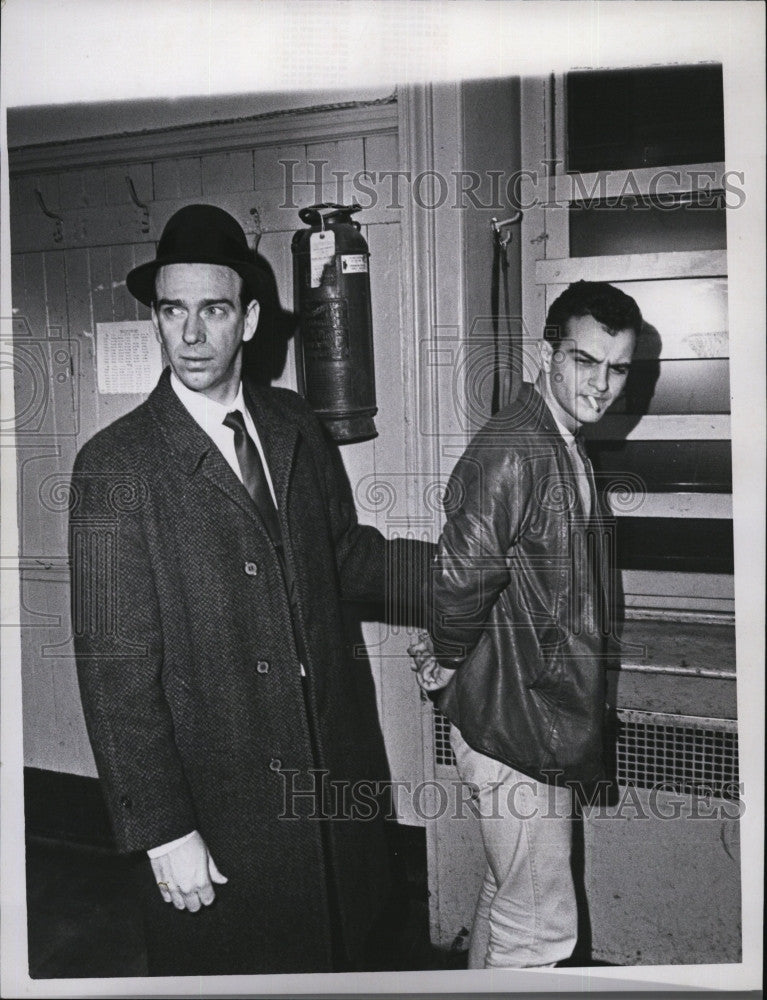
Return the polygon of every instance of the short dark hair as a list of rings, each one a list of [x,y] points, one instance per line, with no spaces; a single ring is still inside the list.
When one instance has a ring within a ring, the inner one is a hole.
[[[243,313],[246,313],[249,305],[256,297],[249,288],[247,283],[243,277],[238,274],[240,278],[240,286],[239,297],[240,303]],[[156,283],[156,273],[153,289],[153,294],[151,304],[155,307],[157,302]]]
[[[555,345],[567,337],[567,321],[572,318],[591,316],[612,334],[625,329],[631,329],[638,338],[643,322],[640,309],[632,297],[608,283],[581,280],[572,284],[554,300],[548,311],[543,337]]]

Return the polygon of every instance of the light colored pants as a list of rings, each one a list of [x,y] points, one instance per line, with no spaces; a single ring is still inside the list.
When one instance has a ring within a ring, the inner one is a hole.
[[[451,742],[461,780],[479,789],[472,797],[478,808],[481,831],[488,865],[478,900],[469,945],[469,968],[550,966],[571,956],[577,937],[577,908],[570,862],[572,841],[571,790],[540,783],[509,767],[470,748],[456,727],[451,726]]]

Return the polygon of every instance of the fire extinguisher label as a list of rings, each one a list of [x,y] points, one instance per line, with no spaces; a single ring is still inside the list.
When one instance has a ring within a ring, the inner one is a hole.
[[[327,265],[333,262],[335,254],[335,233],[330,229],[317,232],[313,232],[310,237],[310,282],[312,289],[321,286],[324,269]]]
[[[341,255],[341,267],[342,273],[368,273],[368,267],[367,256],[364,254],[349,254],[345,255]]]

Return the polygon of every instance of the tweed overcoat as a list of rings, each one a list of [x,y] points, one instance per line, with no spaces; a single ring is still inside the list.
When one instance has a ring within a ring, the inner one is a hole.
[[[352,662],[344,636],[342,599],[380,602],[409,546],[358,524],[347,481],[340,477],[315,416],[296,393],[244,384],[245,397],[260,434],[275,488],[285,548],[293,570],[295,593],[289,598],[277,555],[246,491],[214,444],[195,422],[173,392],[167,369],[146,402],[93,437],[78,453],[73,475],[70,532],[75,648],[84,714],[119,849],[140,852],[199,829],[228,885],[216,886],[216,903],[196,914],[175,911],[150,884],[150,971],[181,974],[324,971],[332,968],[328,913],[334,907],[346,955],[354,958],[387,891],[388,877],[383,828],[368,787],[357,811],[292,793],[318,788],[323,775],[350,787],[382,778],[380,733],[363,724]],[[291,616],[303,642],[306,678],[302,681]]]

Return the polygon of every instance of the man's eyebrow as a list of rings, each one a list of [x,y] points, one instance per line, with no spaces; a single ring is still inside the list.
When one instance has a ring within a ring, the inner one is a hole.
[[[577,348],[573,348],[569,350],[570,355],[575,355],[596,364],[600,364],[601,361],[584,350]],[[623,367],[627,367],[631,364],[630,360],[626,361],[610,362],[610,368]]]
[[[202,299],[201,303],[203,306],[218,305],[228,305],[233,308],[234,306],[234,302],[228,298],[224,297],[219,298]]]
[[[220,298],[210,298],[201,300],[201,305],[206,307],[213,305],[227,305],[234,308],[234,302],[228,298],[224,297]],[[178,299],[172,299],[162,298],[157,300],[156,305],[161,306],[169,305],[174,306],[185,306],[184,300]]]
[[[601,363],[597,358],[591,355],[587,352],[581,349],[577,348],[570,348],[568,352],[572,355],[580,357],[597,364]]]

